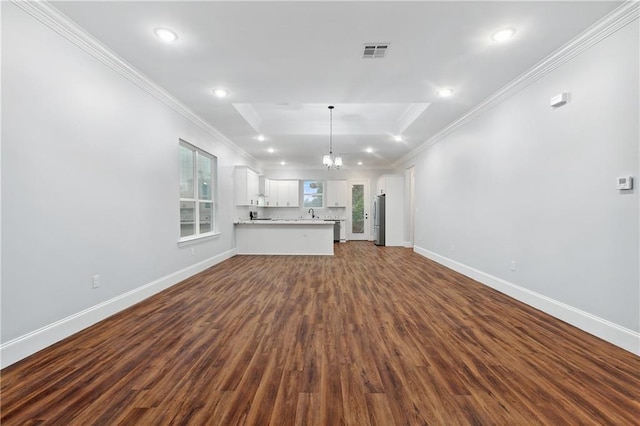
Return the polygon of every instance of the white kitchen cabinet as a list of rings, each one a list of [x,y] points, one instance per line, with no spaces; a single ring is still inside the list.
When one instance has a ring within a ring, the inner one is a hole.
[[[266,197],[264,198],[268,198],[270,197],[271,181],[270,179],[265,177],[264,180],[264,184],[263,195]]]
[[[268,179],[269,195],[268,197],[265,197],[265,201],[266,206],[271,207],[276,207],[277,205],[279,193],[279,185],[277,180]],[[265,185],[267,185],[267,180],[265,180]],[[265,192],[267,191],[265,188]]]
[[[236,205],[245,206],[258,206],[259,182],[259,177],[258,173],[245,166],[237,166],[235,169],[235,187]]]
[[[326,196],[325,207],[347,207],[347,180],[328,180],[326,183]]]
[[[249,205],[257,205],[258,201],[259,189],[259,177],[258,173],[252,170],[248,170],[247,181],[248,182],[247,189],[247,193],[249,200]]]
[[[387,177],[383,176],[379,178],[378,177],[376,184],[376,191],[375,195],[379,195],[387,193],[386,192],[386,178]]]
[[[287,202],[286,207],[299,207],[299,180],[291,180],[287,182]]]
[[[259,187],[258,202],[258,206],[265,207],[263,206],[268,206],[269,199],[270,195],[270,179],[260,175],[259,180]]]
[[[286,207],[289,202],[288,185],[288,181],[277,181],[278,191],[278,195],[276,203],[277,208],[278,207]]]
[[[269,198],[266,205],[270,207],[299,207],[299,180],[270,180]]]

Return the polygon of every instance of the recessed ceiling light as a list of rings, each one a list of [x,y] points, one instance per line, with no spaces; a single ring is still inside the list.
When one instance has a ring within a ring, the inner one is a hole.
[[[358,161],[357,164],[358,165],[360,166],[364,164],[363,163],[362,161]]]
[[[372,153],[373,151],[374,150],[370,147],[369,146],[366,150],[367,153]]]
[[[159,37],[162,41],[167,42],[172,42],[176,40],[178,38],[176,33],[168,29],[164,28],[155,28],[154,32],[158,38]]]
[[[402,140],[402,136],[400,135],[396,135],[395,137],[394,135],[394,140],[397,142],[401,142]]]
[[[213,92],[218,98],[223,98],[227,96],[229,92],[226,89],[222,88],[216,88],[218,89],[214,89]]]
[[[265,141],[265,136],[263,135],[258,135],[257,138],[257,140],[261,142]]]
[[[437,94],[441,97],[448,97],[452,95],[453,93],[453,89],[449,88],[445,88],[445,89],[438,90]]]
[[[275,152],[274,148],[268,148],[268,150],[266,150],[270,153],[274,153]]]
[[[281,161],[280,164],[281,165],[283,166],[287,164],[286,163],[285,161]]]
[[[506,41],[512,37],[515,33],[515,29],[511,28],[506,28],[500,30],[496,32],[491,36],[492,40],[498,42],[502,42]]]

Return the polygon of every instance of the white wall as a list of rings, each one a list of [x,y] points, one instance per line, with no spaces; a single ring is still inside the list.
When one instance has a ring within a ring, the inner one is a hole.
[[[635,21],[587,50],[501,104],[476,118],[408,162],[405,166],[416,165],[416,250],[531,303],[610,341],[640,354],[639,197],[639,66],[638,25]],[[637,189],[623,193],[616,190],[616,177],[633,174]],[[564,91],[572,93],[570,102],[561,108],[551,109],[548,99]],[[516,261],[516,271],[511,270],[512,261]]]
[[[12,4],[2,2],[2,345],[4,366],[51,343],[117,309],[105,308],[113,300],[120,308],[132,300],[130,292],[145,288],[138,296],[147,295],[209,265],[232,255],[234,246],[232,219],[233,214],[232,171],[235,164],[246,164],[247,160],[194,124]],[[179,248],[179,177],[178,144],[179,137],[217,156],[219,183],[218,237]],[[100,274],[101,287],[93,290],[91,276]]]
[[[405,247],[414,247],[414,228],[413,230],[415,208],[414,204],[415,192],[415,167],[413,166],[403,170],[404,178],[404,197],[403,201],[404,215],[403,239]]]

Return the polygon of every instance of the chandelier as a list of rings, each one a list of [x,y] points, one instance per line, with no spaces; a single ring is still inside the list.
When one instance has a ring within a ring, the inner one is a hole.
[[[330,111],[330,147],[329,154],[325,154],[323,157],[323,164],[327,170],[331,169],[333,166],[337,170],[341,169],[342,163],[342,157],[338,156],[333,157],[332,146],[332,115],[334,107],[335,106],[331,105],[327,107]]]

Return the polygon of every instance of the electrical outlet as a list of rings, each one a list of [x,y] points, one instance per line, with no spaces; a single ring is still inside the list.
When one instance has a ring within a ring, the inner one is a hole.
[[[511,268],[510,266],[511,271],[515,271],[517,270],[517,266],[516,261],[511,261]]]
[[[193,248],[190,249],[190,254],[193,256],[195,253],[195,249]]]
[[[95,289],[99,288],[100,286],[100,276],[98,275],[94,275],[92,278],[92,288]]]

